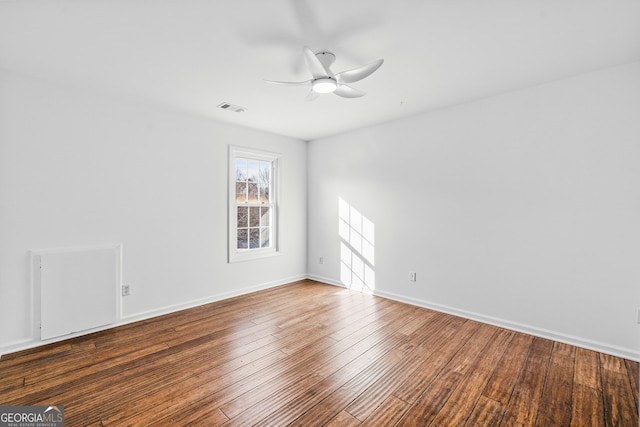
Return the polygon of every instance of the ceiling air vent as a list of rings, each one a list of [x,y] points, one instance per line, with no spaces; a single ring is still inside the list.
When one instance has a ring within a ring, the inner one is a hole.
[[[246,108],[235,105],[228,103],[224,102],[216,106],[219,108],[231,111],[238,113],[245,112]]]

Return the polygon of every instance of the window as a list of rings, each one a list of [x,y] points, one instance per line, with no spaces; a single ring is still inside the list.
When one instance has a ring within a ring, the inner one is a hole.
[[[278,254],[277,235],[277,192],[278,158],[277,154],[234,146],[230,146],[229,155],[229,262],[274,255]]]

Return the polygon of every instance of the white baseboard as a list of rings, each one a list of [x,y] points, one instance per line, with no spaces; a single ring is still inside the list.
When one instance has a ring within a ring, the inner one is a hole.
[[[207,304],[266,289],[306,279],[307,275],[301,275],[280,280],[268,282],[257,285],[215,295],[205,298],[186,302],[157,309],[125,316],[122,318],[126,323],[130,323],[155,317]]]
[[[433,310],[527,334],[568,344],[631,360],[640,362],[640,352],[630,349],[611,345],[582,338],[488,316],[422,300],[412,298],[389,292],[376,290],[373,295]],[[44,341],[32,338],[12,342],[0,347],[0,356],[72,338],[163,315],[250,293],[305,279],[309,279],[343,288],[347,287],[340,282],[326,277],[314,275],[301,275],[244,288],[235,291],[214,295],[209,297],[122,317],[118,323],[102,327]]]
[[[308,279],[327,284],[333,285],[339,287],[346,288],[346,286],[342,283],[338,281],[336,281],[330,278],[321,276],[313,275],[307,275]]]
[[[389,292],[376,290],[374,295],[393,300],[472,320],[539,337],[619,357],[626,359],[640,362],[640,352],[632,349],[594,341],[545,329],[480,314],[418,299],[412,298]],[[308,275],[309,279],[336,286],[345,287],[344,285],[332,279],[314,275]]]
[[[29,338],[8,343],[0,347],[0,356],[49,344],[101,331],[171,313],[195,307],[254,292],[306,279],[307,275],[301,275],[275,281],[267,282],[257,285],[215,295],[205,298],[186,302],[157,309],[121,317],[117,323],[76,333],[54,338],[47,340],[40,340],[36,338]]]

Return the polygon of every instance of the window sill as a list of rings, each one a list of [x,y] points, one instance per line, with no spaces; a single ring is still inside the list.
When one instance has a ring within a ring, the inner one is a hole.
[[[231,263],[254,260],[265,258],[268,258],[281,255],[279,250],[273,249],[267,249],[263,250],[246,251],[238,252],[233,252],[229,254],[229,258],[228,262]]]

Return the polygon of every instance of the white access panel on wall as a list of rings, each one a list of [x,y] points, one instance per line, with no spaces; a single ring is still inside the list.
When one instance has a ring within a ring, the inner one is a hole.
[[[39,262],[40,306],[41,340],[70,334],[115,323],[118,318],[118,301],[119,297],[121,246],[115,246],[75,250],[52,250],[36,253],[36,262]]]

